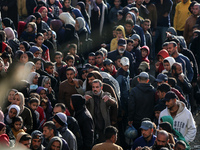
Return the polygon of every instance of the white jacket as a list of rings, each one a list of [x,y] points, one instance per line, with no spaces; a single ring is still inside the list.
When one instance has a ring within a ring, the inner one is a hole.
[[[177,102],[179,106],[179,108],[176,115],[173,119],[173,128],[180,132],[184,137],[187,142],[191,142],[195,139],[196,133],[197,132],[194,119],[190,111],[186,108],[184,103],[180,101],[177,100]],[[165,108],[160,114],[159,119],[159,124],[160,122],[160,118],[163,116],[169,116],[171,115],[168,109],[169,108]]]

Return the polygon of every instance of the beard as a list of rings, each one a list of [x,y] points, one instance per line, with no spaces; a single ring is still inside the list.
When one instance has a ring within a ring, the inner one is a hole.
[[[101,94],[101,89],[98,93],[95,89],[93,92],[92,90],[93,95],[98,96]]]

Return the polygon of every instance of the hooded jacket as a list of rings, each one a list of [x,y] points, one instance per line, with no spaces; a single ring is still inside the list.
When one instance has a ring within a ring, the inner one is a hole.
[[[148,60],[149,53],[150,55],[150,50],[148,46],[143,46],[143,48],[142,46],[140,50],[142,51],[142,49],[148,50],[147,51],[147,55],[144,57],[142,57],[142,61],[147,61],[145,62],[150,63],[149,58]]]
[[[184,137],[187,142],[192,142],[194,139],[196,135],[196,131],[197,132],[194,119],[191,113],[186,107],[184,103],[180,101],[177,101],[177,106],[178,104],[179,108],[176,115],[173,119],[174,129],[175,129],[181,133]],[[162,118],[164,116],[171,116],[171,115],[168,108],[166,108],[160,113],[159,120],[160,122],[160,118]]]
[[[52,146],[53,142],[58,141],[60,144],[60,149],[58,150],[62,150],[63,143],[61,138],[57,136],[54,136],[49,142],[47,148],[46,146],[45,150],[50,150],[51,148],[51,144]]]
[[[169,54],[167,50],[163,49],[159,51],[157,55],[158,58],[159,56],[163,57],[164,60],[166,57],[169,57]],[[164,69],[163,63],[161,61],[158,69],[158,72],[161,73]]]
[[[74,116],[78,122],[78,123],[80,127],[81,132],[83,139],[83,145],[82,149],[84,150],[88,150],[92,148],[94,140],[94,126],[93,119],[90,113],[86,107],[85,102],[85,98],[79,94],[75,94],[71,96],[72,103],[74,108],[75,114]]]
[[[111,40],[110,48],[110,51],[113,51],[117,49],[118,45],[118,38],[117,37]],[[120,25],[115,29],[118,30],[120,29],[121,30],[123,34],[123,38],[126,39],[127,39],[126,36],[124,27],[121,25]]]
[[[130,97],[128,105],[129,117],[127,118],[131,121],[132,121],[137,124],[139,123],[140,124],[142,119],[144,118],[148,118],[153,119],[154,115],[154,108],[155,94],[155,90],[153,86],[151,84],[147,83],[139,83],[131,90]]]

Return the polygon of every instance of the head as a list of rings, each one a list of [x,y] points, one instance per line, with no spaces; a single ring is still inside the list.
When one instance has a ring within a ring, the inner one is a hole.
[[[2,122],[0,122],[0,135],[5,134],[6,134],[6,125]]]
[[[19,92],[15,89],[11,89],[8,93],[8,100],[11,104],[14,98],[15,93]]]
[[[50,139],[56,135],[56,127],[53,121],[48,121],[44,123],[43,128],[43,134],[45,139],[52,140]]]
[[[181,74],[183,73],[182,68],[182,64],[180,63],[175,62],[172,66],[171,70],[172,68],[172,75],[176,77],[177,77]]]
[[[31,98],[28,103],[28,106],[34,111],[36,111],[38,107],[40,104],[40,103],[39,99],[35,98]]]
[[[25,134],[21,136],[20,133],[17,135],[17,140],[19,135],[20,136],[22,137],[20,138],[19,143],[20,143],[26,147],[26,148],[30,149],[31,141],[32,138],[29,134],[25,133]]]
[[[118,52],[121,54],[123,54],[125,51],[127,44],[126,40],[122,38],[121,37],[118,41]]]
[[[66,62],[68,67],[73,67],[74,65],[75,59],[73,55],[67,55],[65,59]]]
[[[177,48],[177,46],[176,42],[173,41],[169,42],[169,43],[167,47],[167,50],[169,54],[169,55],[173,57],[174,55],[178,53]]]
[[[76,112],[80,110],[85,107],[85,103],[86,103],[85,99],[82,95],[78,94],[74,94],[71,96],[70,103],[71,109],[75,111]]]
[[[164,147],[169,143],[169,136],[167,132],[163,130],[160,130],[157,135],[156,142],[156,143],[159,148]]]
[[[153,123],[150,121],[142,121],[140,129],[141,129],[141,133],[143,137],[147,140],[150,140],[153,134]]]
[[[41,147],[43,140],[43,136],[42,132],[41,132],[38,130],[34,130],[31,135],[32,136],[31,145],[31,149],[36,150],[37,150]]]
[[[141,51],[142,58],[146,58],[149,54],[149,50],[150,51],[148,46],[144,46],[140,49]]]
[[[17,92],[16,94],[15,92],[14,98],[12,102],[12,104],[16,104],[17,105],[21,108],[23,105],[24,107],[24,102],[25,102],[23,93],[19,92]]]
[[[138,76],[137,80],[138,80],[139,83],[148,83],[149,81],[149,74],[145,72],[141,72]]]
[[[114,0],[114,3],[115,7],[119,7],[121,3],[121,0]]]
[[[35,58],[41,58],[42,54],[42,49],[41,48],[36,46],[32,46],[29,50],[31,52],[32,52]]]
[[[28,62],[29,60],[28,54],[27,53],[23,53],[20,57],[20,61],[18,61],[24,64]]]
[[[92,65],[95,65],[96,61],[95,60],[95,54],[96,53],[92,52],[88,54],[88,63]]]
[[[61,63],[63,58],[63,56],[62,52],[58,51],[56,53],[55,51],[54,59],[56,62],[57,63]]]
[[[67,8],[69,8],[71,4],[71,0],[64,0],[64,6]]]
[[[133,30],[134,24],[133,20],[129,19],[127,21],[126,19],[125,26],[125,30],[127,34],[131,33]]]
[[[174,92],[170,91],[168,92],[167,92],[164,99],[166,107],[170,110],[171,110],[175,107],[177,106],[177,102],[178,98]]]
[[[100,95],[103,88],[103,84],[101,80],[97,79],[96,79],[92,81],[92,91],[94,95],[98,95],[99,96]]]
[[[56,104],[53,109],[53,115],[55,115],[60,112],[64,113],[65,115],[66,111],[66,107],[65,104],[61,103],[56,103]]]
[[[19,115],[20,111],[20,107],[19,106],[14,104],[15,105],[11,105],[8,110],[8,115],[10,119],[11,119]]]
[[[114,66],[112,60],[108,59],[106,59],[106,61],[105,59],[103,63],[104,67],[103,67],[108,73],[112,73],[114,68]]]
[[[164,105],[158,104],[154,107],[154,112],[156,119],[159,119],[160,113],[160,112],[166,108]]]
[[[116,143],[117,139],[117,137],[118,131],[116,127],[112,126],[108,126],[107,128],[106,126],[105,133],[105,138],[106,140],[110,140],[112,143]]]
[[[103,64],[104,56],[103,52],[99,50],[100,51],[95,52],[96,62],[97,65],[102,65]]]
[[[192,12],[194,16],[198,16],[200,14],[199,9],[200,11],[200,4],[196,3],[193,7],[193,11]]]
[[[72,83],[74,78],[75,78],[76,71],[75,70],[73,67],[68,67],[66,70],[66,76],[68,80],[69,83]]]
[[[138,4],[139,6],[143,4],[144,0],[135,0],[137,6]]]
[[[140,36],[137,34],[133,34],[131,37],[132,40],[133,38],[134,44],[133,45],[134,47],[138,47],[140,43]]]
[[[166,83],[161,83],[158,87],[157,89],[158,93],[157,94],[159,98],[160,99],[164,99],[167,92],[169,92],[171,90],[170,86]]]
[[[13,127],[15,131],[20,131],[18,130],[22,129],[23,123],[23,119],[19,116],[15,116],[17,117],[14,117],[12,121]]]
[[[49,74],[52,75],[54,71],[54,64],[51,62],[46,62],[44,66],[45,71]]]
[[[168,81],[168,76],[165,74],[162,73],[158,74],[158,75],[156,79],[157,84],[158,86],[162,84],[163,83],[167,83]]]
[[[128,39],[127,41],[127,45],[126,49],[129,53],[130,52],[132,51],[134,46],[132,45],[134,45],[134,41],[132,39]]]
[[[74,56],[76,55],[77,51],[77,45],[73,43],[74,44],[70,44],[69,49],[69,53]]]
[[[151,21],[149,19],[145,19],[142,23],[141,26],[145,32],[149,30],[151,26]]]
[[[130,63],[128,58],[126,57],[122,57],[120,61],[121,65],[121,68],[125,71],[127,72],[129,69]]]
[[[53,118],[53,121],[56,127],[56,129],[58,129],[62,127],[67,125],[67,117],[64,113],[60,112],[59,112],[55,114]]]
[[[42,33],[38,33],[35,38],[36,44],[41,47],[44,41],[44,35]]]
[[[175,145],[174,150],[185,150],[187,147],[184,141],[180,140],[181,141],[177,141]]]
[[[27,26],[27,32],[32,33],[36,33],[37,31],[37,26],[35,22],[29,22]]]

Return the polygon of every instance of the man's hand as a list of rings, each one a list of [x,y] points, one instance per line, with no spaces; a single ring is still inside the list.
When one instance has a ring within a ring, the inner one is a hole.
[[[128,125],[131,126],[132,126],[133,122],[134,121],[128,121]]]
[[[74,85],[75,83],[76,88],[77,88],[81,87],[79,85],[78,79],[73,79]]]
[[[54,71],[54,73],[55,77],[59,77],[59,75],[57,71]]]
[[[86,95],[84,96],[86,101],[87,101],[92,98],[90,95]]]
[[[185,75],[181,74],[179,76],[178,74],[178,79],[182,82],[184,82],[184,76]]]
[[[107,95],[106,95],[101,99],[105,100],[103,101],[106,102],[111,98]]]

